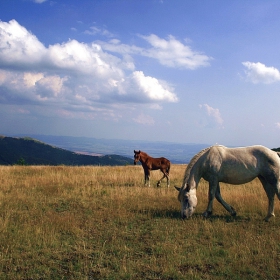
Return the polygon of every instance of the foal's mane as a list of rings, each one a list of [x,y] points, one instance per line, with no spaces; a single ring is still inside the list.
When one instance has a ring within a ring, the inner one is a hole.
[[[150,157],[146,152],[140,151],[140,155],[141,154],[145,156],[149,156]]]
[[[191,170],[200,157],[212,147],[208,147],[202,150],[193,157],[187,167],[185,173],[183,181],[183,185],[182,189],[185,189],[186,188],[186,184],[185,184],[187,180],[189,177]]]

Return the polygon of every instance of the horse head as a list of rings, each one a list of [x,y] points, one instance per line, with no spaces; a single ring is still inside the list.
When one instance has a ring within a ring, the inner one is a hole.
[[[140,159],[142,157],[140,156],[141,152],[140,150],[138,151],[134,150],[134,164],[135,166]]]
[[[194,212],[197,205],[196,189],[190,189],[189,185],[188,184],[184,187],[182,187],[180,188],[175,186],[175,188],[179,191],[178,198],[178,199],[181,204],[181,215],[183,219],[186,218],[190,218]]]

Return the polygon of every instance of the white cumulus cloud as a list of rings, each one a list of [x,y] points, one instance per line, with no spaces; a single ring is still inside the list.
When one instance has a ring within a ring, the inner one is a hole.
[[[128,96],[130,95],[130,99],[136,99],[140,101],[148,102],[149,100],[158,101],[163,101],[165,100],[169,102],[177,102],[178,100],[177,96],[173,92],[172,94],[172,89],[162,83],[157,79],[149,76],[145,76],[142,71],[135,71],[119,85],[119,90],[122,95]],[[136,94],[133,96],[129,94],[129,89],[134,87]]]
[[[269,84],[280,81],[280,72],[277,68],[273,67],[267,67],[266,65],[259,62],[255,63],[247,61],[242,63],[247,69],[245,71],[246,76],[248,80],[256,84],[258,83],[262,83]]]
[[[43,73],[21,72],[14,72],[10,71],[0,70],[0,88],[5,89],[4,93],[1,94],[1,99],[6,103],[21,104],[24,99],[26,102],[31,101],[37,103],[48,100],[52,102],[55,98],[58,102],[58,95],[62,95],[65,89],[64,84],[67,80],[67,77],[62,78],[57,75],[48,75]]]
[[[159,107],[162,102],[174,102],[178,100],[173,88],[166,82],[150,76],[146,76],[142,71],[135,71],[135,66],[132,57],[126,54],[121,58],[110,53],[100,44],[96,42],[88,43],[83,43],[76,40],[70,40],[66,42],[54,44],[47,47],[33,34],[14,20],[7,22],[0,21],[0,89],[1,95],[0,102],[10,103],[31,102],[41,102],[45,104],[50,102],[59,108],[80,111],[92,111],[101,106],[108,109],[108,115],[114,115],[111,108],[117,108],[116,104],[149,103]]]
[[[41,62],[47,51],[43,44],[32,34],[28,31],[15,20],[11,20],[10,22],[4,22],[0,21],[0,61],[2,66],[11,66],[15,68],[23,68],[34,67],[34,64],[37,64]]]

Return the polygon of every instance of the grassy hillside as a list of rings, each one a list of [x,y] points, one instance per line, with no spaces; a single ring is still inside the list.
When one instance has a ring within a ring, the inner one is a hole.
[[[189,220],[181,220],[179,212],[180,206],[177,200],[177,191],[173,188],[158,188],[154,187],[161,174],[155,170],[151,175],[151,188],[143,187],[143,171],[141,166],[112,167],[20,166],[0,166],[0,279],[117,279],[154,279],[173,280],[196,279],[280,279],[280,248],[279,243],[280,211],[279,202],[276,201],[275,218],[268,223],[263,221],[267,210],[267,198],[258,180],[239,186],[221,184],[221,191],[225,200],[229,202],[237,211],[237,217],[231,217],[215,200],[213,216],[205,221],[201,216],[207,205],[208,189],[206,182],[202,180],[197,191],[198,203],[195,215]],[[173,164],[170,175],[172,184],[181,185],[186,166]]]
[[[125,157],[116,155],[96,156],[83,155],[72,152],[62,149],[51,146],[39,141],[29,138],[17,138],[1,136],[0,139],[0,165],[26,164],[27,165],[122,165],[133,164],[133,160]]]

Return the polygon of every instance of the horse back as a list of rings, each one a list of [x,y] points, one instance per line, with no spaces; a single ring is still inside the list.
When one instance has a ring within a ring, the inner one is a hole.
[[[167,159],[163,157],[159,157],[161,158],[150,158],[147,164],[150,169],[153,170],[161,169],[162,170],[166,170],[168,172],[170,168],[170,161]]]
[[[206,157],[207,164],[204,164],[204,176],[206,180],[215,174],[220,182],[226,182],[232,184],[239,184],[248,182],[259,176],[265,177],[270,176],[279,178],[280,162],[278,154],[267,148],[262,146],[254,146],[238,148],[229,148],[221,146],[212,146]]]

